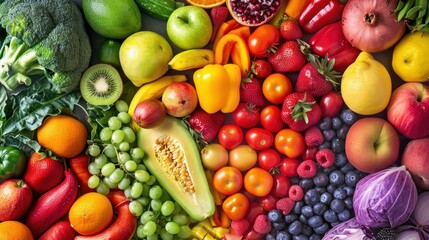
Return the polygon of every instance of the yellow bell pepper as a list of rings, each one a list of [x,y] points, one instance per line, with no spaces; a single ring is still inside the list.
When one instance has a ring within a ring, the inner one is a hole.
[[[235,110],[239,103],[240,99],[240,91],[241,77],[240,68],[234,64],[209,64],[204,67],[194,72],[193,79],[195,86],[200,106],[206,112],[211,114],[220,111],[224,113],[229,113]]]
[[[219,64],[223,65],[228,63],[231,56],[232,62],[240,67],[241,73],[242,78],[247,75],[250,69],[251,63],[250,54],[247,46],[247,42],[243,38],[243,37],[237,34],[232,33],[228,33],[221,38],[214,49],[215,57],[214,63]]]

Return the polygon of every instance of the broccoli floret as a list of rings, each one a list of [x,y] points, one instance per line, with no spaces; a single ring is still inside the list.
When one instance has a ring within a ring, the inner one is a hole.
[[[3,45],[0,51],[0,81],[8,90],[13,90],[20,84],[31,84],[31,76],[45,74],[57,92],[68,92],[77,88],[81,76],[88,66],[91,55],[91,48],[89,38],[85,30],[82,14],[77,6],[69,0],[7,0],[0,4],[0,23],[11,39]]]

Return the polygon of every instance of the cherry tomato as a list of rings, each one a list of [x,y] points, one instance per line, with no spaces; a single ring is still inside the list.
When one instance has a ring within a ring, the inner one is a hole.
[[[249,228],[251,229],[247,231],[249,232],[246,232],[243,239],[250,240],[260,240],[264,238],[264,234],[259,233],[254,230],[253,228]]]
[[[276,134],[275,139],[275,146],[277,150],[281,153],[286,155],[288,157],[292,158],[296,158],[300,156],[304,151],[306,146],[304,137],[301,133],[296,131],[289,128],[286,128],[281,130]]]
[[[265,196],[260,198],[260,201],[259,201],[261,205],[264,209],[265,211],[269,211],[275,209],[276,207],[276,203],[278,199],[278,198],[274,196],[274,195],[270,193],[271,194],[269,194]]]
[[[238,220],[243,219],[246,215],[249,208],[250,203],[248,199],[244,194],[240,193],[236,193],[234,194],[229,196],[224,200],[222,204],[222,208],[226,215],[232,220]]]
[[[264,24],[257,27],[250,35],[248,39],[248,45],[249,51],[253,57],[267,57],[272,51],[274,46],[278,45],[280,38],[280,34],[278,29],[271,24]]]
[[[237,168],[230,166],[225,166],[216,171],[214,175],[213,176],[213,185],[216,191],[224,195],[231,195],[238,192],[242,188],[243,184],[243,177],[241,173]]]
[[[258,167],[254,167],[247,172],[244,177],[244,186],[246,190],[247,191],[252,194],[258,197],[261,197],[267,195],[271,190],[273,183],[273,178],[271,174],[267,171],[263,169]]]
[[[276,133],[282,129],[283,129],[284,123],[281,118],[281,109],[278,107],[274,105],[269,105],[265,107],[264,107],[260,113],[260,120],[262,127],[266,129],[271,132]]]
[[[234,167],[241,171],[246,171],[251,168],[254,167],[257,162],[257,152],[251,146],[244,144],[243,144],[234,148],[229,151],[229,165]]]
[[[336,116],[341,109],[343,105],[343,100],[341,96],[341,95],[334,91],[332,91],[321,97],[320,104],[319,104],[322,110],[323,117],[324,116],[332,117]]]
[[[215,171],[222,167],[227,165],[228,161],[228,153],[226,149],[221,145],[217,143],[211,143],[204,147],[201,151],[201,159],[202,163],[205,168],[210,170]]]
[[[259,166],[265,170],[269,171],[276,167],[278,165],[279,165],[281,160],[280,155],[276,150],[269,148],[271,149],[266,149],[259,152],[258,155],[258,162]]]
[[[230,123],[232,124],[227,124],[223,126],[222,127],[219,131],[218,134],[218,140],[221,145],[227,149],[232,149],[236,147],[242,143],[243,139],[243,130],[236,124],[234,124]]]
[[[305,149],[305,150],[301,156],[302,159],[305,160],[315,160],[315,156],[318,151],[319,150],[317,146],[308,147],[308,145]]]
[[[281,174],[276,174],[278,175],[274,175],[273,180],[273,186],[271,192],[272,195],[279,198],[286,197],[288,194],[290,186],[290,183],[289,178]]]
[[[280,173],[285,176],[288,177],[293,177],[298,176],[297,171],[298,167],[300,163],[297,159],[293,158],[283,158],[279,166]]]
[[[269,131],[263,128],[252,128],[247,131],[245,135],[245,139],[246,143],[250,145],[253,149],[258,150],[264,150],[269,148],[273,145],[274,141],[274,135]]]
[[[258,109],[255,105],[248,103],[240,103],[237,107],[231,114],[232,119],[234,123],[243,128],[250,128],[254,127],[259,123],[260,119],[260,114]]]
[[[249,208],[249,209],[246,215],[246,219],[250,220],[248,221],[252,223],[253,223],[258,215],[267,213],[266,212],[265,209],[262,207],[260,203],[256,202],[251,202]]]
[[[280,73],[274,73],[270,75],[263,81],[262,88],[263,94],[266,99],[270,102],[274,104],[282,104],[285,98],[288,94],[292,93],[292,83],[289,78],[285,75]]]

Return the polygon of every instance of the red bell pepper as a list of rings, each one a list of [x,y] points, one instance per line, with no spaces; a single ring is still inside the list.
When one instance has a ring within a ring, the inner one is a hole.
[[[346,1],[342,0],[310,0],[304,8],[298,20],[299,23],[303,30],[309,33],[313,33],[319,30],[323,27],[329,24],[341,20],[342,14]]]
[[[327,25],[313,35],[309,40],[309,44],[313,52],[318,55],[324,58],[327,54],[329,60],[335,59],[334,70],[339,72],[343,72],[351,63],[353,63],[361,51],[350,44],[345,38],[342,29],[342,25],[341,20]]]

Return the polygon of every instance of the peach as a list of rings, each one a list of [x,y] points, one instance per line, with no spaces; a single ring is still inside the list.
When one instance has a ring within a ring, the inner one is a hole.
[[[426,138],[415,139],[408,142],[404,149],[401,161],[402,163],[412,175],[413,179],[417,186],[425,190],[429,190],[429,150],[428,152],[429,146],[429,137],[424,137]]]
[[[193,112],[196,108],[198,103],[198,99],[196,91],[194,86],[188,83],[184,82],[174,82],[166,88],[162,96],[162,103],[164,104],[167,115],[168,114],[175,117],[183,117]]]

